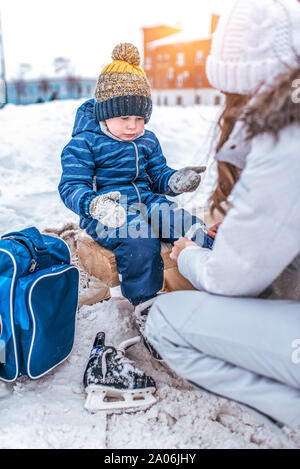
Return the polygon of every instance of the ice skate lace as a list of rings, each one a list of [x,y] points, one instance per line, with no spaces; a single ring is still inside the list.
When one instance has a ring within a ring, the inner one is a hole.
[[[113,353],[114,349],[108,349],[103,353],[102,358],[102,371],[103,379],[105,379],[107,372],[107,355]],[[116,360],[121,360],[125,363],[131,364],[134,362],[133,361],[124,356],[124,351],[120,350],[117,350],[117,353],[114,358]]]

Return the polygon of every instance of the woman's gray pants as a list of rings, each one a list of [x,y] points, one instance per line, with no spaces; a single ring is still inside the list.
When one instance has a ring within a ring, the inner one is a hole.
[[[149,340],[169,366],[179,375],[195,386],[216,394],[239,402],[255,409],[290,427],[300,426],[300,303],[289,301],[222,297],[209,294],[205,292],[182,291],[162,295],[156,300],[149,313],[145,331]]]

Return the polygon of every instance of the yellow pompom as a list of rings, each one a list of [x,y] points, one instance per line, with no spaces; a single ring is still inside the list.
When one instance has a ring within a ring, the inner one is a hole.
[[[132,44],[130,43],[121,43],[115,47],[112,53],[112,59],[115,61],[124,61],[134,66],[139,66],[141,61],[138,49]]]

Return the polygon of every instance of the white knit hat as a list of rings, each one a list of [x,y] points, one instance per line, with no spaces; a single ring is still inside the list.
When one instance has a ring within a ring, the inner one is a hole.
[[[287,70],[288,67],[294,67],[300,64],[300,0],[237,0],[228,14],[221,17],[213,39],[211,53],[207,60],[207,73],[208,79],[212,86],[224,92],[240,94],[244,95],[253,92],[262,84],[272,82],[276,76]]]

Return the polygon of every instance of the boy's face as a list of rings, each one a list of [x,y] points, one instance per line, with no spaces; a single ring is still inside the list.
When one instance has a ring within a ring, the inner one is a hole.
[[[143,132],[144,128],[144,118],[136,116],[125,116],[123,117],[119,117],[108,119],[105,121],[108,129],[112,135],[122,140],[127,141],[131,141]]]

